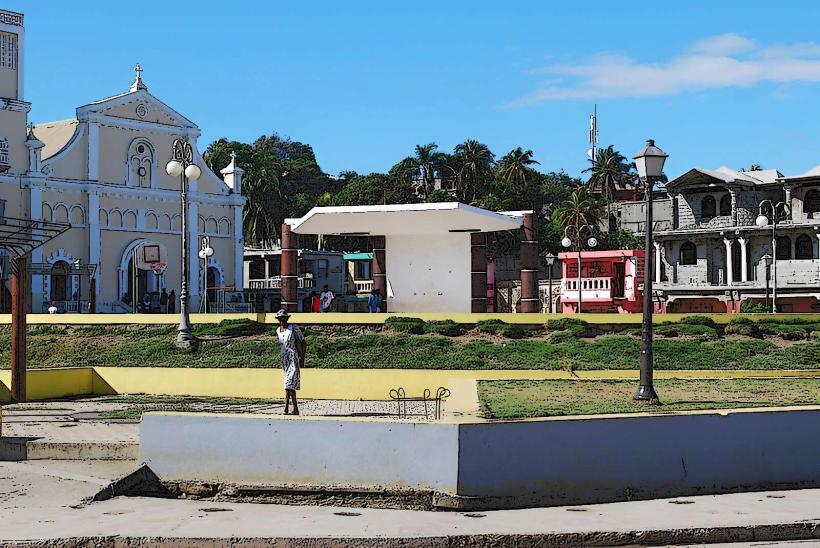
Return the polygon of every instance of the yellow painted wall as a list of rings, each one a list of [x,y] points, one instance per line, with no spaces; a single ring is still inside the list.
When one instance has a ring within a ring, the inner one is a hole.
[[[30,401],[91,394],[99,395],[144,393],[158,395],[185,395],[211,397],[283,398],[282,371],[278,368],[227,368],[88,367],[42,370],[29,370],[27,378],[27,395]],[[433,393],[440,386],[453,389],[480,380],[605,379],[638,379],[638,370],[579,371],[574,374],[563,371],[527,370],[514,371],[504,370],[469,371],[429,370],[302,369],[300,397],[312,399],[387,400],[390,388],[403,387],[408,395],[421,395],[426,387]],[[760,377],[803,377],[820,378],[820,371],[773,371],[759,370],[719,371],[699,370],[695,371],[655,371],[656,378],[737,378]],[[0,402],[9,402],[10,371],[0,371]]]

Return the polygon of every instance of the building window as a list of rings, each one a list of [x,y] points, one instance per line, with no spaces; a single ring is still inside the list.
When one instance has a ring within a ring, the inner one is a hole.
[[[256,280],[266,279],[265,266],[265,261],[262,259],[254,259],[249,262],[249,279]]]
[[[69,265],[64,261],[58,261],[51,267],[51,299],[57,301],[64,301],[68,300],[67,289],[67,282],[69,269]]]
[[[152,181],[153,153],[153,147],[149,142],[143,139],[138,139],[133,142],[129,148],[129,176],[128,185],[132,186],[150,188]]]
[[[805,196],[804,203],[804,213],[810,214],[813,213],[820,213],[820,191],[813,189],[807,192]]]
[[[777,245],[776,254],[776,260],[791,260],[791,241],[787,236],[782,236],[777,238],[776,245]]]
[[[720,203],[720,216],[731,216],[731,194],[726,194],[721,198]]]
[[[701,204],[701,219],[713,219],[716,215],[716,202],[713,196],[710,195],[703,198]]]
[[[329,263],[327,259],[318,259],[318,277],[323,278],[327,278],[329,273]]]
[[[697,265],[697,250],[696,245],[692,242],[687,241],[682,244],[680,248],[680,252],[679,265]]]
[[[268,272],[273,276],[279,275],[281,271],[281,256],[275,256],[267,260],[268,266]]]
[[[300,275],[309,274],[313,275],[315,268],[315,260],[304,260],[304,259],[299,262],[299,266],[298,270]]]
[[[795,242],[795,259],[802,260],[809,260],[813,259],[813,246],[811,238],[807,235],[803,234],[803,235],[798,236]]]
[[[9,153],[9,143],[7,138],[0,138],[0,165],[6,166],[10,166]]]
[[[355,261],[355,273],[356,279],[363,280],[371,279],[371,263],[368,261]]]
[[[18,36],[12,33],[0,32],[0,68],[17,69],[18,49]]]

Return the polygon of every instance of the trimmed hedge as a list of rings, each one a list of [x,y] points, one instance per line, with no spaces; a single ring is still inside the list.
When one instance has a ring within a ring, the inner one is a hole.
[[[456,337],[462,335],[464,331],[463,326],[451,320],[442,320],[438,321],[429,321],[424,323],[424,331],[427,333],[441,335],[449,337]]]
[[[384,325],[389,329],[399,332],[419,335],[425,333],[425,322],[421,318],[409,317],[401,317],[391,316],[385,320]]]
[[[504,321],[497,319],[489,319],[487,320],[481,320],[476,323],[476,327],[479,332],[487,334],[496,334],[504,330],[507,325]]]

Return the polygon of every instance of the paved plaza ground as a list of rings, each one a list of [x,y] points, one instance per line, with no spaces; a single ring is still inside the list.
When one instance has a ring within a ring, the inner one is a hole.
[[[395,539],[404,539],[403,546],[485,545],[492,541],[494,546],[551,545],[558,542],[609,545],[628,543],[668,544],[702,542],[745,542],[820,537],[820,490],[748,493],[568,507],[462,513],[282,505],[123,497],[90,503],[84,501],[136,466],[136,461],[56,461],[0,462],[0,546],[20,541],[49,540],[55,545],[67,545],[63,539],[99,539],[90,545],[106,546],[141,539],[162,540],[181,547],[183,538],[209,542],[209,546],[224,546],[243,538],[248,543],[265,539],[290,539],[293,546],[356,546],[356,539],[372,539],[376,545],[395,546]],[[329,539],[347,539],[347,545]]]

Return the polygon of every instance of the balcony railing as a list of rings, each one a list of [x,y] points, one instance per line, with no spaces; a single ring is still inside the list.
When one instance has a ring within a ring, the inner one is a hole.
[[[612,300],[612,278],[608,277],[588,277],[580,279],[581,287],[581,296],[583,300]],[[562,302],[576,302],[578,298],[579,288],[579,281],[576,277],[571,279],[563,279],[561,285],[561,298]]]
[[[373,290],[374,286],[374,280],[354,280],[355,289],[357,293],[369,293]]]
[[[253,290],[276,289],[281,289],[281,276],[274,276],[276,277],[256,280],[249,280],[249,289]],[[310,289],[315,287],[315,281],[312,275],[306,275],[298,277],[298,289]]]

